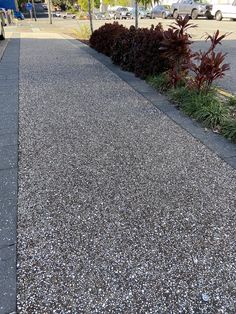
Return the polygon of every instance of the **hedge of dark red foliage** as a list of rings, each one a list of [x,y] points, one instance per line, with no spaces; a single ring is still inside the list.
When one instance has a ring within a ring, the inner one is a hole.
[[[134,63],[131,56],[131,52],[133,43],[133,39],[135,35],[136,30],[134,26],[131,26],[130,29],[126,29],[117,37],[115,42],[112,48],[111,57],[112,61],[116,64],[121,66],[124,70],[130,71],[134,71]]]
[[[166,71],[171,67],[169,59],[165,55],[160,49],[161,43],[163,39],[163,30],[161,25],[157,25],[154,29],[153,25],[150,29],[142,28],[136,29],[132,26],[128,29],[116,23],[112,24],[106,24],[94,32],[91,37],[90,42],[91,47],[111,57],[114,63],[120,65],[125,70],[134,72],[136,76],[143,78],[147,77],[149,75],[154,75]]]
[[[167,70],[170,68],[169,59],[165,57],[163,53],[160,49],[163,38],[163,30],[161,26],[157,25],[154,29],[153,25],[150,29],[145,28],[137,29],[133,41],[133,45],[131,53],[134,61],[134,74],[142,78],[146,78],[149,75],[153,75],[158,74]]]
[[[89,43],[90,41],[90,46],[97,50],[97,51],[102,53],[108,56],[111,56],[111,50],[118,36],[123,33],[128,29],[124,27],[124,26],[117,23],[112,23],[114,24],[106,24],[102,26],[97,30],[94,31],[90,38]]]

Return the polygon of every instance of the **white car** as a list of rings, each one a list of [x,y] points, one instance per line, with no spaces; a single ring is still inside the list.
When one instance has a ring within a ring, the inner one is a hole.
[[[235,20],[236,20],[236,0],[233,0],[235,1],[231,4],[217,4],[213,5],[212,11],[211,12],[213,16],[214,16],[217,21],[221,21],[224,18],[229,18]]]
[[[55,11],[54,13],[53,11],[53,16],[57,17],[61,17],[61,15],[62,15],[60,11]]]
[[[63,14],[62,17],[64,19],[69,19],[67,18],[76,19],[76,15],[68,12],[68,13]]]

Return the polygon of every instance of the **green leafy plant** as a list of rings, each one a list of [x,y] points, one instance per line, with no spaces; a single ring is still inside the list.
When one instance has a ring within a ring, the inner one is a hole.
[[[165,91],[167,91],[169,87],[169,80],[168,75],[165,71],[165,73],[160,73],[160,74],[155,76],[151,76],[147,77],[146,81],[153,87],[158,90],[162,92]]]
[[[226,120],[228,118],[229,112],[228,108],[218,100],[214,98],[211,102],[206,105],[202,105],[198,107],[196,111],[194,112],[193,117],[200,122],[202,122],[206,127],[215,128],[215,127],[223,125],[223,124]]]
[[[223,104],[220,101],[212,92],[206,95],[203,93],[198,93],[197,91],[191,90],[186,87],[182,87],[180,88],[172,89],[169,94],[172,100],[176,101],[180,105],[181,110],[198,121],[203,123],[207,127],[214,128],[218,126],[222,125],[229,115],[229,109]]]
[[[84,24],[81,24],[78,29],[73,30],[74,33],[78,39],[89,40],[89,39],[91,35],[91,31],[88,25]]]
[[[236,96],[232,96],[234,97],[230,97],[226,103],[229,107],[236,107]]]
[[[230,120],[226,120],[222,126],[222,130],[221,131],[224,136],[229,139],[233,141],[234,142],[236,142],[236,120],[234,119],[228,119]]]
[[[179,104],[179,105],[187,103],[191,97],[192,94],[191,93],[189,89],[188,90],[185,86],[181,86],[183,87],[172,88],[168,91],[168,95],[170,98],[172,100]]]

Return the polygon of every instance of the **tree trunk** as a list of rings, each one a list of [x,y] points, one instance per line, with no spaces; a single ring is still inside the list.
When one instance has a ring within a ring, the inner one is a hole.
[[[137,30],[138,26],[138,4],[137,0],[135,0],[135,27]]]
[[[52,24],[52,19],[51,4],[51,0],[48,0],[48,9],[49,23]]]
[[[35,21],[37,21],[36,14],[35,5],[34,0],[32,0],[33,13]]]
[[[93,24],[92,20],[91,5],[91,0],[88,0],[88,9],[89,13],[90,27],[91,33],[93,33]]]
[[[100,12],[103,12],[103,0],[100,0],[100,7],[99,10],[100,8]]]

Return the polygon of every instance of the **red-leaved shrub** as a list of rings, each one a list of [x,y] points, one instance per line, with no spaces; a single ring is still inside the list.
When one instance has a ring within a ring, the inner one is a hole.
[[[220,36],[218,29],[212,36],[208,35],[206,39],[207,40],[209,39],[211,43],[209,49],[205,52],[199,51],[193,54],[193,61],[190,68],[194,72],[195,76],[189,82],[189,86],[195,89],[199,92],[201,91],[207,93],[208,93],[213,83],[216,79],[221,78],[225,75],[225,71],[229,70],[229,64],[223,63],[225,59],[226,53],[219,52],[217,53],[214,51],[217,45],[221,44],[221,41],[228,35],[226,34]]]
[[[177,84],[182,81],[186,78],[188,73],[191,61],[192,52],[190,46],[192,43],[191,39],[191,35],[187,32],[190,28],[194,28],[198,26],[188,22],[190,17],[186,16],[183,18],[180,16],[173,25],[170,26],[167,31],[164,31],[163,36],[163,40],[161,43],[161,49],[166,57],[168,58],[172,66],[169,72],[170,83],[173,87],[177,87]]]
[[[114,63],[121,66],[124,70],[130,71],[134,72],[134,63],[133,65],[131,54],[134,36],[135,36],[136,30],[134,26],[131,26],[130,29],[126,29],[117,37],[115,42],[112,48],[111,54],[111,58],[113,62]]]
[[[108,56],[111,56],[111,50],[115,42],[117,37],[126,30],[127,30],[124,26],[119,24],[116,22],[112,23],[114,24],[108,23],[107,23],[99,28],[99,29],[95,30],[92,34],[89,41],[90,42],[90,46],[99,52],[100,52]]]
[[[112,24],[106,24],[101,27],[92,34],[90,40],[90,46],[98,51],[110,57],[114,63],[119,65],[125,70],[134,72],[136,76],[144,78],[162,73],[167,71],[170,85],[175,88],[186,84],[198,91],[203,91],[208,92],[214,80],[223,76],[225,71],[229,69],[229,64],[223,64],[226,55],[221,52],[215,53],[215,47],[220,44],[222,40],[226,35],[219,36],[219,30],[212,36],[208,35],[207,39],[210,39],[211,45],[207,52],[200,51],[193,54],[190,46],[192,43],[190,34],[188,34],[188,30],[197,26],[189,22],[189,16],[184,18],[180,17],[165,32],[160,23],[155,27],[152,25],[150,29],[144,28],[135,29],[132,25],[129,29],[115,22]],[[189,80],[187,79],[190,69],[196,76]]]
[[[139,28],[136,30],[132,25],[129,30],[127,29],[116,38],[116,41],[112,48],[111,57],[114,63],[120,65],[122,69],[134,72],[137,77],[145,78],[149,75],[154,75],[165,71],[171,67],[168,60],[160,50],[161,44],[160,44],[163,39],[163,29],[160,23],[154,29],[154,25],[150,29],[144,28]]]
[[[170,68],[170,64],[169,60],[163,53],[160,49],[163,38],[163,29],[160,23],[154,29],[153,25],[150,29],[143,28],[136,31],[135,36],[133,41],[132,50],[131,52],[134,64],[134,71],[135,75],[140,77],[145,78],[150,75],[155,75],[163,72]]]

